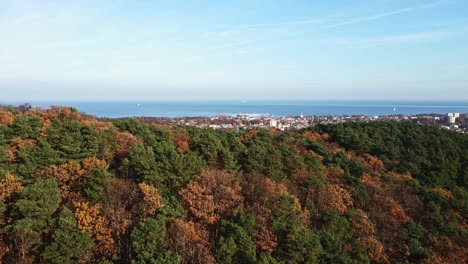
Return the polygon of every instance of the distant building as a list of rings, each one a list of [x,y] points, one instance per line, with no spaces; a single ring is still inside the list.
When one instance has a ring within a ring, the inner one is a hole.
[[[215,120],[229,119],[232,117],[228,115],[217,115],[215,116],[214,116],[210,119]]]
[[[278,123],[277,120],[273,119],[270,119],[269,126],[272,127],[277,127]]]
[[[452,113],[447,113],[448,118],[449,117],[453,117],[455,115]]]
[[[452,115],[456,118],[459,118],[460,117],[460,113],[455,113]]]
[[[456,117],[454,116],[449,116],[448,118],[448,122],[451,124],[455,123],[456,121]]]

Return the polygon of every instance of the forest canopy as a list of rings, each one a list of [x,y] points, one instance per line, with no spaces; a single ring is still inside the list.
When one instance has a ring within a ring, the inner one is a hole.
[[[348,123],[336,125],[322,125],[297,131],[252,130],[226,131],[180,126],[167,126],[141,122],[134,119],[105,120],[79,113],[76,109],[64,107],[45,108],[0,108],[0,263],[327,263],[468,263],[468,195],[466,187],[468,174],[468,136],[432,127],[403,122]]]

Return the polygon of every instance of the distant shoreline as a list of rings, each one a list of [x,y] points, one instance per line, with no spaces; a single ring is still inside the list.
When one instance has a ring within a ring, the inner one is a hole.
[[[166,125],[172,125],[195,126],[202,128],[225,129],[248,129],[265,128],[283,130],[296,130],[322,124],[338,124],[352,122],[397,121],[397,122],[406,121],[421,124],[432,125],[454,131],[465,133],[468,131],[468,116],[467,112],[459,112],[455,111],[444,113],[430,113],[432,114],[418,113],[414,114],[408,113],[398,113],[395,106],[389,114],[345,114],[340,115],[332,114],[304,114],[301,110],[301,114],[279,115],[272,115],[264,113],[215,114],[211,115],[188,115],[168,116],[146,115],[123,116],[107,117],[101,117],[85,111],[81,108],[72,107],[73,111],[79,112],[88,115],[95,116],[104,120],[115,119],[113,120],[136,119],[148,123],[152,123]],[[17,111],[24,112],[34,108],[54,111],[54,107],[35,107],[29,104],[25,104],[17,106],[8,106],[16,109]],[[114,107],[122,106],[118,103],[110,105]],[[136,108],[138,111],[142,105],[137,103]],[[132,102],[131,107],[135,108],[135,104]],[[185,105],[174,105],[181,107]],[[368,106],[371,108],[376,106]],[[452,110],[455,108],[448,108]]]
[[[211,117],[220,115],[235,116],[246,113],[282,117],[303,115],[308,116],[377,116],[390,115],[445,114],[451,112],[468,113],[468,101],[372,101],[323,101],[285,101],[250,101],[246,102],[240,101],[195,101],[191,102],[183,101],[136,102],[132,101],[124,102],[59,102],[54,101],[42,102],[32,102],[30,106],[46,108],[52,105],[73,107],[84,113],[96,116],[100,118],[150,117],[167,117],[171,118],[180,117]],[[18,105],[22,103],[6,102],[2,104]]]

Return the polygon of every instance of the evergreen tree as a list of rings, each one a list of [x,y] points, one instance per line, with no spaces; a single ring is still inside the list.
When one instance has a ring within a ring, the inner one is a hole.
[[[22,189],[20,193],[21,197],[14,205],[15,208],[20,215],[25,218],[34,219],[36,225],[40,227],[45,226],[47,221],[56,210],[61,200],[60,195],[60,191],[56,182],[54,179],[47,179],[49,180],[39,181]]]
[[[282,195],[280,199],[280,203],[274,211],[273,227],[278,237],[278,242],[279,246],[277,254],[278,261],[279,260],[291,263],[316,263],[321,250],[320,244],[316,235],[313,233],[301,223],[300,211],[297,210],[297,202],[291,195]]]
[[[155,156],[152,147],[146,147],[141,144],[134,144],[130,149],[128,156],[128,160],[127,164],[128,168],[128,176],[134,179],[138,182],[146,181],[157,184],[162,182],[158,171],[157,164],[155,160]]]
[[[47,245],[41,255],[48,263],[67,264],[78,263],[89,259],[91,255],[91,250],[93,246],[93,241],[89,233],[84,233],[78,230],[75,219],[71,211],[66,207],[55,220],[55,230],[52,236],[52,240],[51,244]]]
[[[222,220],[221,236],[218,242],[218,250],[217,258],[220,263],[257,263],[255,243],[253,243],[252,236],[255,232],[255,219],[252,215],[244,213],[242,209],[240,207],[234,211],[231,221]]]
[[[95,169],[91,171],[90,176],[89,178],[85,179],[83,187],[84,192],[89,198],[92,203],[97,203],[101,201],[103,197],[103,195],[104,189],[111,176],[110,173],[107,172],[101,169]]]
[[[139,224],[131,233],[132,257],[131,263],[135,264],[152,263],[152,264],[167,263],[180,263],[181,259],[178,255],[166,249],[165,250],[166,238],[166,232],[165,219],[160,215],[155,218],[149,218]]]

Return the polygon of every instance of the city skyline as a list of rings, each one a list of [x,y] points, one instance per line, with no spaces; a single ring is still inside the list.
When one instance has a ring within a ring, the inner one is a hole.
[[[468,16],[468,3],[461,1],[355,1],[351,4],[340,4],[336,1],[312,4],[307,1],[237,1],[233,3],[223,3],[212,1],[138,1],[103,1],[97,2],[77,1],[20,1],[0,0],[0,81],[1,101],[75,100],[79,101],[118,100],[307,100],[315,99],[360,100],[468,100]]]

